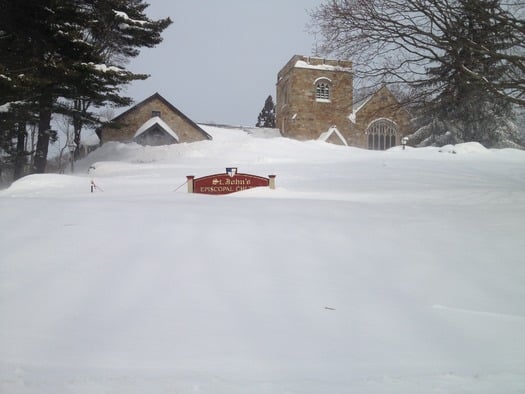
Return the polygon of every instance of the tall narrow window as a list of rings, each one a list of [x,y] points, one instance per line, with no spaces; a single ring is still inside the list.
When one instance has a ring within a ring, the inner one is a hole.
[[[389,120],[385,119],[378,119],[370,124],[366,132],[368,136],[368,149],[375,150],[385,150],[390,148],[396,145],[397,127],[395,123]]]
[[[331,82],[329,79],[325,78],[320,78],[315,81],[315,88],[316,100],[319,101],[330,101],[331,99]]]

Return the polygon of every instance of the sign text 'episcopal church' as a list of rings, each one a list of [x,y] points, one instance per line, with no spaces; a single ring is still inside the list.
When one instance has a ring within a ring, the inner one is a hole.
[[[255,175],[242,173],[238,173],[236,167],[227,167],[225,173],[209,175],[204,177],[196,178],[193,176],[187,176],[188,192],[191,193],[196,193],[218,195],[228,194],[257,187],[270,187],[271,189],[275,189],[275,175],[271,175],[267,178]]]

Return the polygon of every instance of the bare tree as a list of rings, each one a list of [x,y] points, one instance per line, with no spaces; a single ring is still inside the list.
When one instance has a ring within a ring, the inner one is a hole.
[[[416,86],[429,82],[428,68],[447,63],[450,59],[445,56],[451,52],[465,50],[505,66],[505,72],[497,76],[483,74],[460,63],[453,65],[462,73],[464,78],[473,81],[506,100],[525,106],[525,39],[524,2],[515,0],[504,2],[497,0],[330,0],[311,12],[313,29],[323,37],[321,48],[323,53],[353,60],[356,76],[380,83],[406,83]],[[485,40],[479,40],[474,36],[458,36],[457,26],[469,6],[475,8],[489,39],[502,45],[491,45]],[[432,91],[426,90],[425,94],[438,93],[445,87],[436,79]]]
[[[57,142],[59,143],[59,147],[57,159],[57,166],[60,173],[62,173],[65,171],[68,161],[73,160],[73,157],[71,157],[70,146],[74,143],[75,135],[75,131],[71,129],[71,118],[65,115],[59,115],[55,120],[58,129],[58,133]]]
[[[411,95],[404,96],[419,108],[425,132],[417,134],[429,143],[457,142],[474,140],[493,146],[503,139],[512,139],[501,126],[511,114],[511,104],[525,106],[525,43],[524,2],[515,0],[504,2],[500,0],[330,0],[312,12],[313,28],[323,35],[322,49],[324,53],[352,59],[357,77],[367,81],[369,87],[379,84],[402,84],[411,88]],[[428,138],[438,134],[447,138]]]

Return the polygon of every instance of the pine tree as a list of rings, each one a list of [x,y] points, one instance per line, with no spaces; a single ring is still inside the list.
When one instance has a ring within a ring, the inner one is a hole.
[[[126,70],[121,66],[130,58],[138,56],[142,47],[152,48],[162,41],[161,32],[171,24],[171,20],[167,18],[155,21],[150,19],[146,16],[145,11],[148,5],[141,0],[96,0],[87,3],[84,9],[86,24],[84,40],[92,46],[94,53],[99,59],[100,64],[87,70],[90,75],[88,79],[89,83],[84,85],[77,93],[70,106],[72,122],[74,128],[75,158],[79,155],[80,135],[83,125],[88,124],[97,126],[100,122],[90,111],[90,107],[100,107],[110,103],[114,106],[123,106],[128,105],[133,101],[128,97],[124,97],[119,94],[121,87],[134,80],[146,79],[149,75],[132,73]],[[82,80],[87,80],[83,75]]]
[[[494,146],[504,139],[511,136],[504,131],[505,120],[512,116],[512,106],[510,101],[486,88],[486,80],[499,81],[506,71],[506,66],[500,61],[474,49],[469,42],[475,42],[488,50],[495,52],[507,50],[510,38],[505,28],[494,15],[499,6],[500,0],[462,0],[449,19],[448,33],[454,43],[439,59],[439,66],[427,68],[428,80],[421,87],[433,86],[446,84],[446,88],[421,108],[422,115],[429,120],[429,130],[434,144],[477,141],[487,146]],[[485,80],[470,77],[472,75],[483,75]]]
[[[80,139],[80,132],[83,123],[96,121],[88,109],[90,105],[101,106],[107,103],[126,106],[132,99],[121,94],[122,87],[134,79],[147,79],[147,75],[132,73],[121,66],[124,60],[138,55],[141,47],[153,47],[162,41],[161,33],[172,21],[168,18],[153,22],[143,14],[148,5],[141,0],[126,1],[122,0],[2,0],[0,22],[0,68],[2,83],[8,88],[0,93],[0,104],[19,100],[38,115],[38,138],[34,162],[34,172],[40,173],[45,171],[49,143],[55,134],[51,129],[51,118],[53,113],[68,113],[73,117],[77,130],[77,143]],[[68,106],[60,99],[71,100],[75,105]]]
[[[27,124],[34,121],[33,114],[29,111],[27,106],[23,103],[18,104],[14,103],[9,105],[9,113],[0,113],[0,130],[4,137],[0,148],[8,155],[4,159],[4,165],[12,169],[12,175],[15,180],[25,175],[27,170],[28,160],[32,153],[30,150],[27,150],[28,141]]]
[[[429,143],[439,144],[443,141],[479,141],[488,146],[496,146],[513,134],[505,125],[511,113],[511,105],[525,105],[525,85],[522,80],[525,73],[525,30],[522,25],[525,8],[520,0],[449,0],[393,0],[363,1],[329,0],[312,13],[315,24],[323,36],[322,52],[336,54],[339,58],[352,58],[355,74],[368,84],[404,84],[414,93],[409,104],[414,108],[419,107],[425,121],[424,126],[417,134],[417,138]]]
[[[255,127],[275,128],[275,107],[272,96],[270,94],[266,100],[263,108],[258,116],[258,119]]]

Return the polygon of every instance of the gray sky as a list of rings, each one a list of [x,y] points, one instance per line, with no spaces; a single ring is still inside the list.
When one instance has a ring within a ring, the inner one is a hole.
[[[195,122],[212,122],[247,126],[254,125],[269,93],[275,98],[275,86],[277,73],[294,54],[311,55],[315,47],[315,37],[307,32],[308,15],[307,11],[321,4],[323,0],[178,0],[174,1],[150,0],[147,15],[154,19],[170,16],[174,23],[163,33],[164,41],[154,49],[143,50],[139,56],[128,65],[133,72],[152,74],[148,80],[134,82],[126,91],[137,103],[157,91]]]

